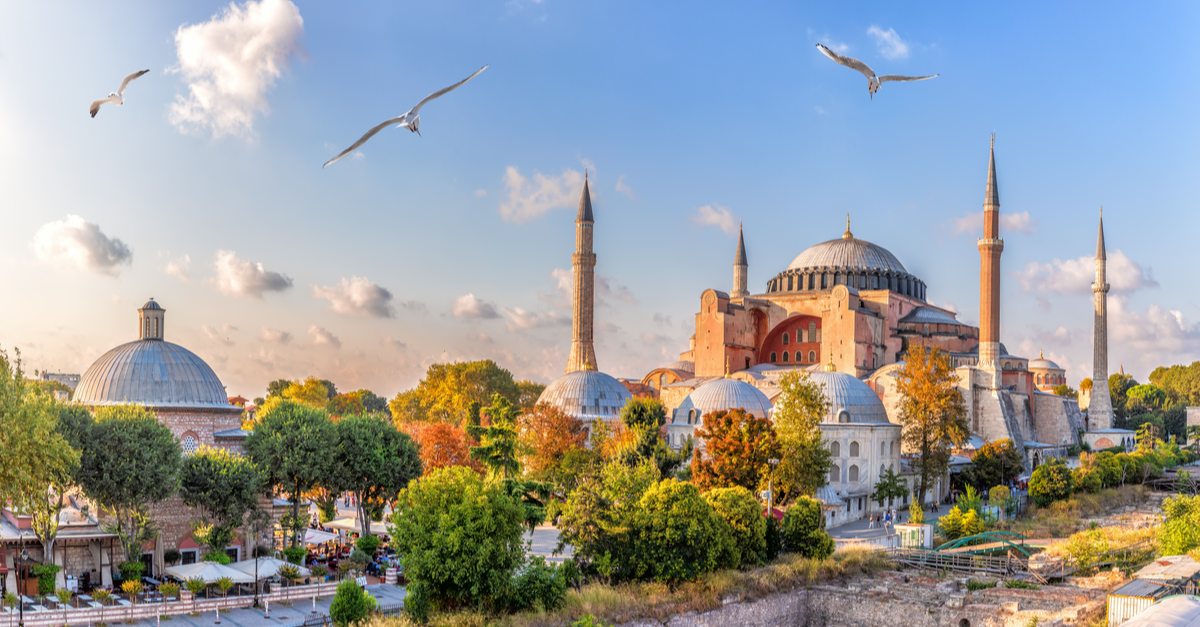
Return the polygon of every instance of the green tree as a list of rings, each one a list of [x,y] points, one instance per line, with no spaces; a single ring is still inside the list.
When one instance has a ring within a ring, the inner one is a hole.
[[[1127,407],[1128,401],[1127,394],[1128,390],[1138,385],[1138,384],[1131,376],[1120,373],[1116,373],[1109,376],[1109,383],[1110,397],[1115,416],[1118,424],[1123,425],[1128,418],[1128,412]]]
[[[897,389],[901,396],[900,409],[900,420],[903,427],[902,439],[907,449],[916,452],[916,458],[913,462],[914,469],[920,477],[918,493],[922,503],[931,481],[944,475],[947,471],[951,446],[960,446],[970,434],[965,405],[958,384],[957,376],[946,353],[937,347],[911,346],[906,353],[904,365],[897,375]]]
[[[692,446],[690,441],[681,450],[673,450],[664,439],[662,429],[666,423],[667,415],[665,407],[658,399],[646,398],[631,398],[620,411],[620,421],[630,435],[628,442],[618,455],[619,460],[628,465],[635,465],[644,460],[650,460],[658,467],[662,476],[667,477],[673,475],[692,456]]]
[[[1200,406],[1200,361],[1196,361],[1188,365],[1175,365],[1156,368],[1149,376],[1150,382],[1165,390],[1170,398],[1170,402],[1190,406]]]
[[[292,534],[290,546],[299,547],[306,520],[300,516],[299,505],[305,493],[326,481],[332,472],[329,466],[333,453],[334,429],[325,411],[287,399],[269,403],[258,415],[258,421],[253,432],[245,441],[244,450],[265,475],[267,485],[278,488],[287,494],[293,506],[288,527]]]
[[[824,530],[824,519],[820,502],[810,497],[800,497],[786,511],[782,525],[782,534],[785,551],[816,559],[825,559],[834,553],[835,543],[831,536]]]
[[[1162,506],[1165,519],[1158,536],[1159,553],[1165,556],[1180,555],[1188,553],[1200,547],[1200,497],[1194,496],[1177,495],[1164,500]]]
[[[330,609],[330,617],[337,627],[346,627],[359,624],[366,620],[376,604],[375,599],[365,590],[359,587],[353,579],[348,579],[338,584]]]
[[[983,444],[972,460],[972,466],[963,472],[965,481],[981,491],[985,491],[996,485],[1005,484],[1019,477],[1023,470],[1023,456],[1010,438],[1005,438]]]
[[[373,414],[384,413],[388,412],[388,402],[386,398],[374,394],[371,390],[365,389],[360,389],[348,394],[355,396],[361,404],[365,412]]]
[[[717,568],[722,553],[732,541],[724,521],[702,497],[694,485],[667,478],[650,487],[641,497],[634,534],[634,562],[637,576],[671,584],[693,580]]]
[[[541,395],[544,392],[546,385],[527,380],[517,381],[518,393],[518,397],[514,403],[524,412],[533,409]]]
[[[820,424],[829,412],[830,404],[823,390],[824,384],[812,381],[807,372],[802,370],[793,370],[782,375],[779,380],[780,394],[775,403],[772,417],[780,446],[780,462],[774,473],[772,488],[781,496],[773,500],[782,504],[799,495],[811,496],[826,483],[833,463],[831,454],[822,441]]]
[[[161,423],[149,408],[133,405],[116,405],[97,408],[94,423],[89,432],[89,441],[81,456],[80,482],[84,492],[110,516],[111,522],[104,526],[104,530],[118,536],[127,559],[134,559],[141,554],[141,546],[157,534],[150,512],[151,506],[174,495],[178,485],[181,462],[181,449],[173,434]]]
[[[1078,392],[1073,388],[1066,384],[1061,384],[1053,387],[1052,390],[1053,394],[1060,396],[1072,398],[1078,398]]]
[[[761,485],[765,488],[770,470],[769,460],[780,458],[780,449],[773,425],[769,419],[756,417],[740,408],[709,413],[703,416],[703,427],[696,430],[696,435],[705,445],[693,455],[691,467],[693,480],[700,489],[707,490],[715,488],[740,486],[752,491]]]
[[[473,415],[472,406],[479,407],[492,402],[493,397],[498,394],[513,404],[520,406],[522,391],[509,372],[490,360],[432,365],[416,388],[401,393],[388,404],[394,419],[398,422],[443,422],[466,427],[477,414]]]
[[[336,389],[331,382],[310,376],[303,381],[293,381],[282,393],[281,397],[319,409],[326,409],[329,401],[336,393]]]
[[[233,453],[226,449],[202,446],[192,454],[184,457],[180,474],[179,494],[185,505],[202,510],[202,519],[195,529],[208,541],[206,545],[210,553],[222,553],[233,537],[234,530],[239,527],[246,514],[256,507],[259,495],[263,492],[260,471],[248,457]]]
[[[1054,459],[1037,467],[1032,473],[1029,483],[1029,495],[1039,507],[1046,507],[1053,502],[1067,498],[1073,493],[1074,487],[1071,472],[1060,459]]]
[[[1161,410],[1167,408],[1170,403],[1167,392],[1155,384],[1145,384],[1132,386],[1126,391],[1127,406],[1131,414],[1139,410]]]
[[[278,379],[269,383],[267,389],[268,397],[281,397],[285,391],[292,385],[292,381],[287,379]]]
[[[465,467],[458,466],[439,469],[413,482],[399,494],[389,530],[409,584],[408,593],[413,602],[406,601],[406,606],[417,620],[425,620],[420,612],[432,602],[442,606],[468,605],[492,610],[508,591],[514,571],[523,563],[523,514],[520,506],[504,493],[498,484],[484,482],[476,473]]]
[[[885,500],[902,498],[909,493],[908,487],[900,475],[890,469],[886,469],[877,481],[871,495],[871,499],[879,503],[880,506],[884,505]]]
[[[704,498],[726,525],[738,558],[736,566],[760,565],[768,561],[766,539],[768,517],[763,515],[762,507],[749,490],[740,487],[715,489],[702,494]]]
[[[471,456],[485,465],[492,477],[504,479],[520,476],[520,443],[519,434],[515,421],[518,411],[509,400],[497,393],[492,400],[492,405],[483,411],[490,421],[487,426],[470,425],[467,430],[471,436],[479,439],[481,445],[471,447]]]
[[[586,572],[600,575],[606,579],[626,579],[634,577],[636,572],[633,555],[631,530],[635,527],[641,498],[649,488],[659,480],[661,473],[650,459],[632,467],[621,463],[605,464],[599,473],[584,475],[579,484],[569,495],[563,507],[558,526],[560,531],[558,551],[568,546],[573,548],[575,562]]]
[[[368,504],[382,504],[392,502],[400,491],[422,474],[422,466],[417,446],[406,434],[399,431],[393,423],[379,416],[345,416],[335,424],[332,466],[336,492],[349,491],[354,494],[358,503],[361,537],[371,536]]]

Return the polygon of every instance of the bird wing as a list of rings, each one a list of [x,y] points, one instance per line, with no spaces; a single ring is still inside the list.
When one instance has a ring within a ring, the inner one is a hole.
[[[429,95],[412,108],[411,113],[415,115],[418,113],[422,106],[430,101],[439,97],[461,86],[485,70],[490,64],[484,66],[467,78],[455,84],[435,92]]]
[[[377,125],[364,134],[358,141],[335,157],[328,161],[322,166],[323,168],[338,161],[364,144],[372,137],[383,129],[392,124],[403,122],[407,115],[407,113],[398,117],[390,119]]]
[[[856,59],[842,55],[820,44],[816,44],[820,51],[826,56],[839,64],[856,70],[863,74],[869,78],[876,76],[875,72],[868,66],[864,63]]]
[[[880,82],[890,82],[888,81],[903,82],[920,81],[937,77],[941,74],[938,74],[925,76],[915,77],[899,75],[884,75],[879,77]]]
[[[147,68],[147,70],[137,71],[126,76],[123,80],[117,92],[118,95],[122,95],[129,83],[135,79],[149,72]]]
[[[92,102],[89,108],[90,115],[94,118],[97,114],[102,104],[108,102],[112,102],[113,100],[112,97],[98,100]]]

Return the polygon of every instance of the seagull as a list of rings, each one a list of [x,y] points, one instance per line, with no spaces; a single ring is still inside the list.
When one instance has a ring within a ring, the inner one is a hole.
[[[872,99],[875,92],[880,88],[882,83],[891,81],[904,82],[927,80],[939,76],[938,74],[916,77],[897,75],[886,75],[877,77],[874,71],[864,63],[856,59],[842,55],[818,43],[816,45],[823,54],[839,64],[858,71],[868,78],[868,88]]]
[[[107,102],[111,102],[121,106],[124,103],[123,94],[130,82],[149,72],[149,69],[133,72],[124,78],[119,88],[116,92],[110,93],[108,98],[97,100],[91,103],[89,110],[92,118],[96,116],[99,111],[101,105]]]
[[[340,160],[348,154],[356,150],[376,134],[391,124],[395,124],[399,127],[406,128],[420,136],[419,129],[420,118],[419,111],[423,105],[461,86],[483,72],[490,64],[484,66],[467,78],[455,84],[435,92],[426,97],[410,110],[399,116],[383,122],[374,127],[364,134],[358,141],[338,155],[324,164],[323,168]]]

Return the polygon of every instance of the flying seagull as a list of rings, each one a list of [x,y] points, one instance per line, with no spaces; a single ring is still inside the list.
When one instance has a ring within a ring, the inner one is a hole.
[[[916,77],[897,75],[886,75],[877,77],[874,71],[864,63],[856,59],[842,55],[820,44],[816,44],[820,51],[826,56],[839,64],[858,71],[868,78],[868,88],[872,99],[875,92],[880,88],[882,83],[891,81],[904,82],[927,80],[939,76],[939,74]]]
[[[99,111],[101,105],[107,102],[111,102],[121,106],[124,103],[123,94],[130,82],[149,72],[147,68],[146,70],[138,71],[130,74],[123,79],[119,88],[116,92],[110,93],[108,98],[97,100],[91,103],[89,110],[91,117],[95,117]]]
[[[335,157],[324,164],[323,168],[340,160],[348,154],[356,150],[376,134],[391,124],[395,124],[399,127],[406,128],[420,136],[419,129],[420,118],[419,111],[423,105],[461,86],[478,75],[491,64],[484,66],[467,78],[455,84],[435,92],[426,97],[410,110],[400,116],[390,119],[379,124],[368,131],[354,144]]]

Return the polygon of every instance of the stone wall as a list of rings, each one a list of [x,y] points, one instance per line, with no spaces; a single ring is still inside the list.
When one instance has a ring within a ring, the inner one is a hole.
[[[1085,429],[1082,415],[1076,399],[1043,393],[1033,393],[1031,400],[1034,404],[1034,424],[1035,440],[1043,443],[1057,445],[1062,444],[1073,445],[1079,443],[1079,432]]]

